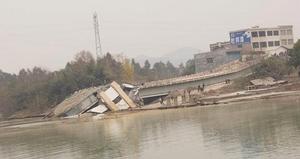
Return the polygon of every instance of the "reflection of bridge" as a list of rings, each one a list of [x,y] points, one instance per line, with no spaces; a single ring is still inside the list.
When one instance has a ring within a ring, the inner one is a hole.
[[[229,63],[208,72],[204,72],[196,74],[174,78],[164,80],[154,81],[146,83],[141,87],[140,91],[140,95],[143,99],[154,98],[167,95],[170,91],[178,90],[193,87],[197,87],[203,85],[201,84],[207,85],[205,86],[210,85],[218,83],[223,82],[227,79],[231,79],[230,80],[246,76],[250,74],[251,74],[251,66],[257,63],[253,61],[247,62],[234,61],[234,62]]]

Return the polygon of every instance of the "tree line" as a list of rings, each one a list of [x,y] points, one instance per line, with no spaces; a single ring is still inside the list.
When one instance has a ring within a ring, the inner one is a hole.
[[[194,73],[194,64],[193,60],[189,60],[185,65],[182,64],[177,67],[170,62],[158,62],[151,65],[147,59],[143,65],[143,66],[134,60],[125,58],[119,62],[109,53],[102,57],[95,59],[89,51],[81,51],[75,55],[74,59],[66,64],[65,68],[57,71],[49,71],[39,67],[35,67],[32,69],[21,69],[18,74],[12,74],[4,72],[0,70],[0,114],[7,117],[17,112],[25,112],[25,114],[40,114],[52,108],[74,92],[81,89],[89,87],[108,84],[112,81],[116,81],[120,83],[126,82],[128,83],[137,84],[149,81],[175,77],[182,75],[186,75]]]

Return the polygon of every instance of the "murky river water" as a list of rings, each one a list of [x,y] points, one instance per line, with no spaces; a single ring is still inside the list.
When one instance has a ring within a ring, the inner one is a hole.
[[[37,124],[22,125],[15,127],[0,128],[0,159],[37,159],[44,158],[63,159],[122,158],[147,158],[151,159],[166,158],[178,159],[203,158],[293,158],[300,158],[300,98],[290,98],[252,101],[244,103],[229,104],[225,106],[186,108],[173,110],[158,110],[127,115],[116,119],[88,122],[54,122],[41,125]]]

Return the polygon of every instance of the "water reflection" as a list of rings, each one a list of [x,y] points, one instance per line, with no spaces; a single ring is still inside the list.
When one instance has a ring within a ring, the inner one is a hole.
[[[91,122],[73,122],[55,123],[44,125],[14,129],[0,128],[0,158],[5,158],[9,159],[16,158],[29,159],[42,158],[53,158],[57,159],[64,158],[145,158],[257,158],[297,158],[300,154],[300,117],[299,115],[300,111],[299,98],[290,98],[271,100],[261,100],[244,103],[232,104],[225,106],[186,108],[188,109],[161,110],[132,114],[113,119]]]

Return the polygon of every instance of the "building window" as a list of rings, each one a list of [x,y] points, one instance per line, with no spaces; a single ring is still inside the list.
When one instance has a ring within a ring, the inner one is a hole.
[[[286,30],[281,30],[280,33],[282,35],[286,35]]]
[[[293,45],[294,43],[293,39],[288,39],[288,45]]]
[[[267,47],[267,43],[265,42],[260,42],[260,47],[263,48]]]
[[[231,38],[231,44],[235,44],[235,38]]]
[[[275,41],[275,46],[280,46],[280,41]]]
[[[273,47],[274,46],[274,42],[273,41],[269,41],[268,43],[268,47]]]
[[[259,37],[265,37],[266,36],[266,32],[264,31],[259,31]]]
[[[252,37],[258,37],[258,33],[256,32],[251,32]]]
[[[286,39],[282,39],[281,42],[282,45],[287,45],[287,40]]]
[[[293,33],[291,29],[287,30],[287,35],[292,35]]]
[[[258,42],[254,42],[252,43],[253,47],[254,48],[259,48],[259,43]]]
[[[267,31],[267,36],[273,36],[273,31]]]
[[[240,43],[244,43],[244,37],[240,37]]]
[[[240,43],[240,38],[238,37],[236,37],[235,40],[236,43]]]
[[[207,63],[213,63],[213,58],[207,58]]]
[[[278,36],[279,35],[279,31],[274,31],[273,34],[274,36]]]

